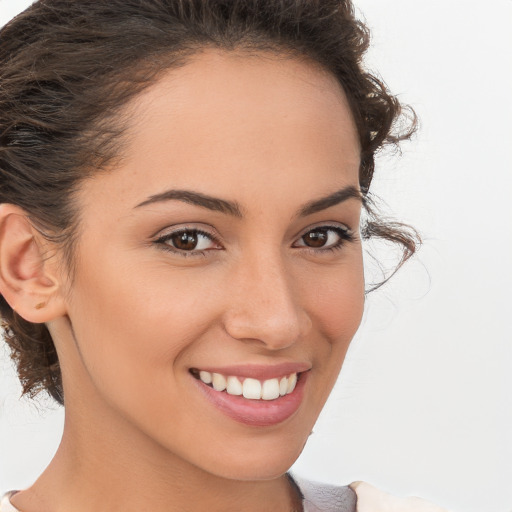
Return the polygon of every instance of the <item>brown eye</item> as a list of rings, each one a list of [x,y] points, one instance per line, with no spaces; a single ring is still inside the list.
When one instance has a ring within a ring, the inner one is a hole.
[[[307,246],[317,248],[324,246],[328,240],[328,229],[317,229],[307,233],[307,234],[302,237],[302,241],[303,240]]]
[[[354,240],[354,237],[350,230],[346,227],[338,226],[323,226],[312,229],[303,235],[298,241],[296,247],[305,247],[310,248],[315,251],[323,252],[340,248],[347,242]]]
[[[212,235],[204,231],[193,229],[181,229],[165,235],[155,241],[155,242],[171,251],[184,256],[205,254],[203,252],[213,249],[218,249],[219,247]]]
[[[182,232],[176,233],[171,236],[170,240],[175,248],[182,250],[192,250],[196,249],[198,242],[198,237],[196,232],[191,231]]]

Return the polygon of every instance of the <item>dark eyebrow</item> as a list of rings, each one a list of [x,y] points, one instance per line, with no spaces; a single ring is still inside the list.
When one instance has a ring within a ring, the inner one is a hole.
[[[184,190],[169,190],[159,194],[153,195],[143,202],[137,205],[136,208],[157,202],[172,200],[179,200],[191,204],[203,207],[213,211],[217,211],[237,217],[243,218],[241,206],[236,202],[230,201],[217,198],[196,192]]]
[[[315,213],[336,205],[352,198],[362,201],[363,197],[359,189],[353,186],[349,186],[344,188],[343,188],[326,197],[311,201],[299,209],[297,213],[297,217],[304,217]]]
[[[171,200],[178,200],[205,208],[234,216],[239,218],[243,217],[242,209],[238,203],[234,201],[230,201],[187,190],[169,190],[162,193],[150,196],[149,198],[136,206],[136,208],[159,202]],[[348,186],[337,191],[326,197],[311,201],[300,208],[296,215],[299,217],[304,217],[336,205],[345,201],[350,198],[354,198],[362,202],[362,194],[355,186]]]

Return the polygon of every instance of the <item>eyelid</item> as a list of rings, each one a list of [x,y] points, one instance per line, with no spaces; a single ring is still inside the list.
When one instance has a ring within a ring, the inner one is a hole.
[[[149,237],[152,240],[156,240],[178,232],[185,231],[195,231],[203,233],[219,241],[222,238],[216,229],[209,225],[207,225],[201,222],[195,223],[194,222],[188,223],[186,222],[168,226],[155,232],[154,234]]]
[[[331,221],[323,221],[325,222],[320,222],[316,224],[308,226],[308,227],[300,231],[298,235],[296,235],[294,239],[297,240],[301,238],[306,234],[317,229],[326,229],[341,230],[348,235],[354,235],[354,231],[347,225],[339,222]]]

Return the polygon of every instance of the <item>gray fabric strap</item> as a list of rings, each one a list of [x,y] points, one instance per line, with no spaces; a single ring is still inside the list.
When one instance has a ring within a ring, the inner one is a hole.
[[[291,476],[299,488],[303,496],[303,504],[304,512],[357,512],[357,497],[354,491],[347,486],[337,486],[309,481],[293,475]]]

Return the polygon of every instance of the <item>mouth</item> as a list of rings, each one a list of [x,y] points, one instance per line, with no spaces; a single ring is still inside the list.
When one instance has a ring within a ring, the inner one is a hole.
[[[263,400],[267,401],[276,400],[281,397],[291,394],[295,389],[298,381],[303,372],[296,372],[277,378],[259,380],[254,378],[229,375],[197,369],[190,369],[191,375],[206,385],[218,392],[224,392],[232,396],[242,396],[246,399],[251,400]]]
[[[268,368],[246,366],[214,369],[191,368],[189,372],[203,397],[220,412],[239,423],[254,427],[267,427],[280,424],[295,415],[302,405],[307,378],[311,369],[309,365],[293,364],[286,364],[279,367]]]

